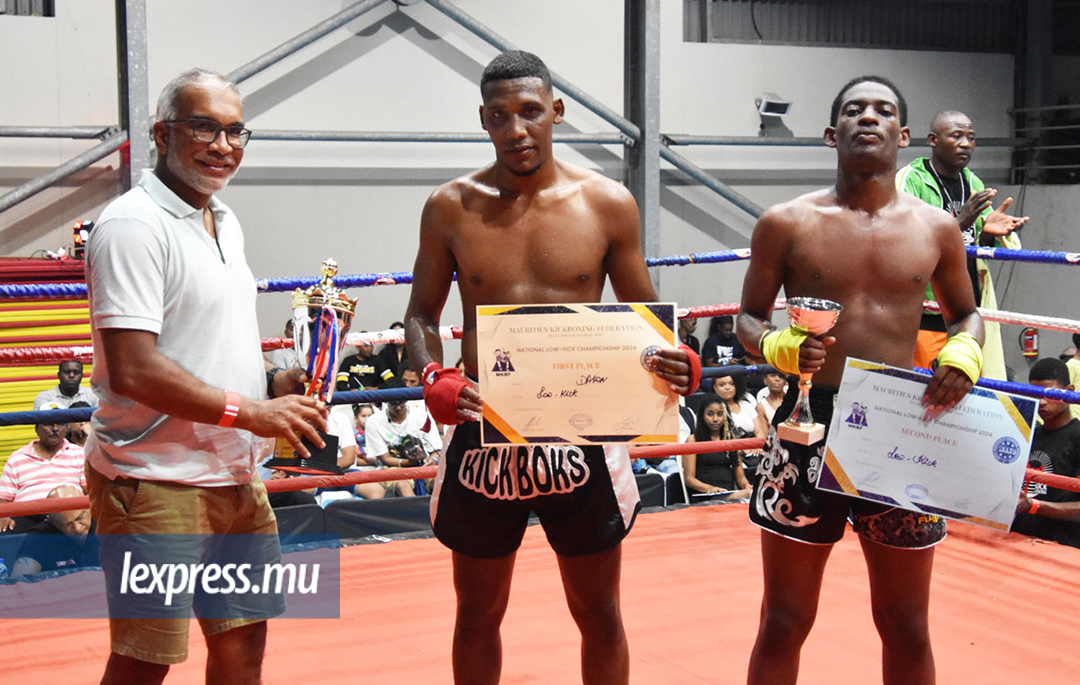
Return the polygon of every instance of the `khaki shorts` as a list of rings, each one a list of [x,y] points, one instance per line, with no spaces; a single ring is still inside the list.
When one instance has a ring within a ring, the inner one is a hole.
[[[100,555],[109,595],[111,648],[114,653],[157,664],[181,663],[187,658],[189,617],[193,605],[204,635],[209,636],[265,620],[285,612],[284,596],[279,594],[245,594],[215,595],[215,616],[200,616],[200,594],[181,596],[174,597],[183,618],[114,618],[130,610],[131,594],[121,599],[118,592],[120,575],[124,572],[124,555],[132,540],[165,540],[171,555],[177,551],[174,540],[182,540],[187,547],[179,550],[185,560],[214,562],[217,551],[186,541],[214,539],[205,536],[233,535],[262,540],[255,555],[243,558],[255,567],[280,562],[276,520],[270,507],[264,485],[257,479],[245,486],[199,487],[165,481],[143,480],[119,477],[111,481],[86,463],[86,477],[92,517],[96,522],[101,546]]]

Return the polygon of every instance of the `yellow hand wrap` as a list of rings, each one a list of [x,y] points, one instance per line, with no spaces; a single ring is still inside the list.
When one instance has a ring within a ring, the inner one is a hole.
[[[983,363],[983,353],[981,347],[971,334],[963,332],[949,338],[937,357],[938,366],[945,365],[953,367],[964,373],[973,383],[977,382],[980,376]]]
[[[799,375],[799,351],[802,344],[809,335],[809,331],[794,326],[780,330],[772,330],[765,332],[759,342],[759,347],[763,356],[770,365],[785,373]]]

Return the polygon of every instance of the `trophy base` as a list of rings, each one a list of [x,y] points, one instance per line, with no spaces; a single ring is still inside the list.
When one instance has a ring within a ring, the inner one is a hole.
[[[346,471],[337,465],[338,440],[337,436],[325,434],[320,431],[319,434],[326,444],[321,450],[312,443],[306,437],[301,440],[302,444],[309,450],[311,456],[307,458],[300,456],[288,441],[279,437],[276,442],[274,457],[264,464],[269,468],[281,470],[292,474],[311,475],[324,475],[331,474],[338,475]]]
[[[817,443],[823,439],[825,434],[825,426],[819,423],[815,423],[808,425],[790,425],[786,423],[781,423],[777,428],[777,435],[779,439],[806,446]]]

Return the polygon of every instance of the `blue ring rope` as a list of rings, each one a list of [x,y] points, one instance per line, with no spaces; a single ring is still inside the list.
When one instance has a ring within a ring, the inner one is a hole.
[[[95,408],[77,408],[73,409],[57,409],[0,413],[0,426],[35,424],[41,422],[69,422],[88,421]],[[980,378],[977,386],[991,390],[1011,393],[1036,399],[1045,398],[1080,405],[1080,392],[984,378]],[[423,399],[422,387],[339,392],[333,393],[331,405],[414,400]],[[757,365],[708,367],[702,370],[702,378],[707,378],[775,371],[770,365]],[[917,367],[913,371],[927,375],[933,375],[930,370]]]
[[[979,247],[966,247],[968,256],[988,260],[1070,265],[1080,265],[1080,253],[1076,253]],[[20,284],[0,285],[0,299],[81,299],[87,296],[86,285],[79,283],[48,283],[44,284]],[[652,267],[715,263],[724,263],[749,259],[749,251],[744,249],[695,253],[646,259],[647,266]],[[390,281],[394,284],[409,284],[413,282],[412,272],[389,272],[338,276],[333,280],[337,286],[343,288],[369,287],[378,283]],[[321,282],[319,277],[261,279],[257,281],[257,289],[259,293],[278,292],[288,292],[298,288],[303,289]]]

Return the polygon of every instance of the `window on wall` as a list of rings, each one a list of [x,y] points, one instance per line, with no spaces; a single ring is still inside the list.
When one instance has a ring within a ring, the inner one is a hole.
[[[684,40],[691,42],[730,42],[842,47],[944,50],[1012,53],[1016,51],[1020,6],[1016,0],[684,0]]]
[[[55,17],[55,0],[0,0],[0,16],[20,16]]]

